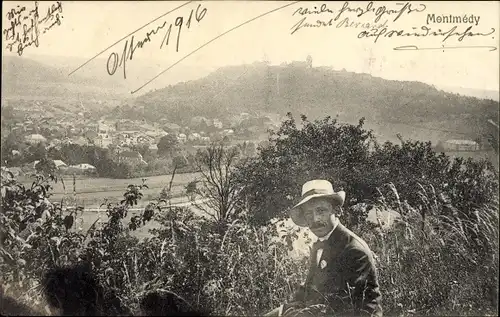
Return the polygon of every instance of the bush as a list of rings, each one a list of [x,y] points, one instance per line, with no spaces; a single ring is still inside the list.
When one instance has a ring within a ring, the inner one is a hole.
[[[388,183],[393,183],[411,206],[418,206],[423,203],[422,198],[418,193],[421,187],[449,197],[453,202],[453,206],[465,215],[470,216],[471,210],[490,203],[498,191],[498,179],[492,164],[484,160],[478,161],[457,158],[452,161],[446,154],[438,154],[433,150],[430,142],[404,141],[399,145],[388,142],[381,145],[377,143],[371,132],[363,129],[364,119],[360,120],[358,125],[340,125],[329,117],[311,122],[303,115],[300,129],[290,114],[277,133],[270,134],[269,144],[257,157],[248,160],[238,168],[240,193],[251,215],[251,221],[257,224],[266,222],[275,217],[285,217],[287,209],[300,199],[302,183],[315,178],[329,179],[337,191],[341,189],[347,191],[346,208],[362,203],[374,204],[379,198],[378,188]],[[352,227],[358,223],[346,223]],[[366,218],[357,218],[364,223]]]
[[[139,313],[139,298],[149,291],[161,288],[169,289],[187,299],[197,307],[216,315],[227,314],[258,314],[273,308],[285,300],[293,288],[305,277],[307,260],[297,261],[288,257],[289,236],[280,240],[276,226],[253,228],[240,219],[230,223],[218,223],[196,215],[187,208],[169,207],[162,202],[151,202],[141,214],[130,219],[128,226],[122,222],[127,218],[128,211],[142,196],[141,192],[142,185],[128,187],[120,204],[107,206],[108,220],[100,224],[95,222],[85,234],[66,225],[65,220],[70,211],[47,202],[50,192],[46,179],[39,177],[31,188],[23,188],[7,171],[2,178],[2,201],[1,224],[5,230],[2,234],[2,255],[4,260],[0,265],[3,283],[10,285],[9,290],[31,306],[33,301],[40,304],[38,310],[42,309],[45,301],[39,287],[45,271],[61,266],[88,262],[106,291],[115,293],[121,301],[135,313]],[[151,230],[151,236],[141,241],[131,235],[132,231],[154,218],[160,223],[160,228]],[[21,224],[28,222],[25,228],[21,230]],[[43,218],[40,214],[48,211]],[[25,234],[26,228],[32,233]]]
[[[300,198],[302,184],[311,179],[318,178],[330,179],[336,190],[343,188],[348,193],[347,204],[351,205],[361,201],[368,189],[361,186],[357,180],[362,169],[369,161],[369,147],[375,140],[370,132],[363,129],[363,120],[356,126],[339,126],[336,121],[328,117],[321,121],[309,122],[305,116],[302,117],[302,129],[298,128],[290,113],[287,119],[276,133],[272,133],[266,148],[260,148],[260,153],[257,157],[248,160],[239,167],[239,185],[241,189],[240,193],[250,212],[252,222],[258,224],[266,223],[275,217],[286,217],[285,211],[296,201]]]
[[[153,237],[144,241],[148,251],[141,256],[147,256],[148,269],[147,280],[156,280],[157,287],[166,288],[180,295],[197,306],[209,311],[215,315],[255,315],[271,309],[288,297],[291,287],[300,282],[304,276],[293,272],[306,272],[305,262],[297,262],[287,257],[287,251],[283,242],[276,238],[278,234],[276,227],[263,227],[259,229],[252,228],[239,221],[224,225],[201,218],[184,208],[173,208],[167,213],[159,216],[160,228],[152,231]]]
[[[5,291],[9,290],[23,300],[29,302],[35,297],[34,305],[39,304],[41,294],[37,286],[42,277],[43,272],[58,265],[70,264],[76,261],[85,236],[78,232],[68,231],[64,223],[63,211],[59,205],[51,203],[48,199],[51,186],[46,178],[40,175],[37,176],[31,187],[27,188],[17,182],[10,171],[2,168],[2,177],[1,188],[2,200],[0,217],[1,237],[1,254],[3,260],[0,264],[1,280],[7,286]]]
[[[53,160],[45,158],[44,156],[35,166],[35,170],[40,173],[44,175],[50,175],[54,174],[57,170],[57,168]]]

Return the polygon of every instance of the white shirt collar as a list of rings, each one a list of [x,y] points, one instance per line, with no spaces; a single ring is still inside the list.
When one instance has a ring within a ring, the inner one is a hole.
[[[328,240],[333,232],[336,228],[338,226],[339,222],[338,218],[334,215],[331,215],[331,219],[333,226],[332,230],[326,235],[317,239],[320,241],[324,241]]]

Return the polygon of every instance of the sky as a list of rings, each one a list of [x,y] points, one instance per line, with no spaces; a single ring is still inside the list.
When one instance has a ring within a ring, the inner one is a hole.
[[[216,67],[228,65],[247,64],[266,59],[272,64],[295,61],[304,61],[309,54],[312,58],[314,66],[328,66],[390,79],[421,81],[430,84],[489,90],[499,90],[499,50],[492,51],[471,46],[488,46],[499,47],[499,1],[483,2],[410,2],[413,12],[406,11],[395,21],[396,14],[384,14],[377,23],[375,12],[368,12],[359,17],[353,12],[346,11],[330,26],[301,28],[291,35],[293,26],[305,19],[302,23],[317,24],[319,20],[327,24],[345,6],[353,10],[366,10],[370,2],[307,2],[261,1],[205,1],[189,3],[134,33],[134,41],[144,39],[147,33],[166,22],[166,26],[156,34],[151,35],[151,42],[146,43],[134,52],[134,58],[151,61],[160,72],[219,35],[264,13],[286,6],[241,26],[202,47],[179,63],[196,67]],[[90,58],[110,45],[156,18],[186,2],[178,1],[94,1],[63,1],[60,16],[61,24],[53,27],[44,34],[39,34],[39,47],[29,46],[23,52],[23,57],[28,58],[34,54]],[[452,36],[443,43],[443,36],[413,37],[380,37],[375,44],[373,38],[358,38],[361,32],[370,30],[362,25],[347,27],[337,25],[347,17],[351,22],[378,24],[384,23],[387,30],[404,30],[411,33],[413,28],[429,27],[434,31],[440,29],[444,32],[457,25],[456,32],[463,32],[471,25],[474,33],[492,33],[487,36],[464,37],[460,42],[457,36]],[[436,18],[445,15],[474,17],[473,23],[428,23],[428,16],[434,14]],[[386,11],[401,10],[405,2],[372,2],[371,7],[381,12],[385,6]],[[24,6],[29,10],[35,7],[34,1],[3,1],[3,12]],[[129,36],[100,55],[105,58],[122,55],[125,41]],[[421,48],[461,47],[452,49],[404,50],[393,50],[396,46],[415,45]],[[5,47],[7,43],[5,31],[9,24],[6,14],[2,20],[4,32],[2,40],[3,54],[13,55]],[[127,62],[127,76],[141,76],[140,69],[134,68],[133,60]],[[159,48],[170,23],[173,23],[169,44]],[[57,2],[49,1],[39,3],[40,16],[44,16],[48,7]],[[174,23],[183,17],[178,52],[176,46],[178,28]],[[195,15],[198,7],[199,22],[193,17],[189,29],[186,24],[191,10]],[[318,12],[323,4],[328,12],[317,14],[303,14],[305,9]],[[119,67],[115,75],[121,72]]]

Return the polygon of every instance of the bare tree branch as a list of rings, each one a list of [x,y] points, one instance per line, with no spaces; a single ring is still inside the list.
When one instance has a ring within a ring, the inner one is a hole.
[[[200,151],[197,156],[196,165],[202,178],[201,187],[195,190],[198,195],[209,199],[203,208],[199,208],[212,216],[215,216],[218,221],[227,220],[235,214],[237,203],[238,205],[238,194],[237,183],[234,177],[233,169],[239,155],[239,151],[234,147],[229,148],[220,143],[212,143],[210,147],[204,151]],[[212,209],[211,213],[208,209]]]

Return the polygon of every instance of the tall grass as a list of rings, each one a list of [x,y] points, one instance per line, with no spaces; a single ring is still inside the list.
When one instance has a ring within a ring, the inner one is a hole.
[[[296,260],[289,257],[285,239],[281,240],[275,239],[278,235],[276,226],[271,225],[259,228],[253,228],[240,221],[235,221],[222,227],[203,218],[198,217],[184,208],[172,208],[170,212],[159,216],[157,220],[162,224],[161,228],[151,230],[152,237],[144,240],[132,251],[126,264],[128,275],[135,276],[131,281],[127,278],[127,286],[123,296],[132,293],[141,294],[146,290],[157,287],[168,289],[186,298],[196,306],[217,315],[259,315],[281,304],[304,278],[307,270],[307,259]],[[137,298],[129,298],[129,306],[137,307]]]
[[[423,204],[417,208],[400,201],[398,192],[394,186],[388,186],[389,190],[382,194],[378,208],[397,211],[401,215],[392,227],[380,227],[375,230],[362,230],[361,234],[377,256],[384,306],[387,315],[448,315],[452,316],[463,315],[495,315],[498,311],[497,307],[498,285],[498,201],[486,206],[481,207],[471,213],[475,217],[467,217],[463,215],[443,215],[443,205],[437,198],[432,188],[425,190],[421,185],[419,194]]]
[[[283,235],[274,224],[257,227],[249,225],[244,218],[239,218],[230,223],[217,223],[201,217],[186,208],[172,207],[160,209],[155,217],[160,226],[150,231],[150,237],[140,240],[132,236],[126,225],[119,221],[110,226],[111,221],[96,224],[87,232],[66,231],[62,222],[67,211],[55,208],[39,230],[24,239],[18,232],[16,210],[29,211],[33,208],[30,194],[19,192],[14,181],[9,181],[5,192],[12,190],[15,194],[11,200],[2,200],[2,225],[9,225],[8,235],[4,237],[0,265],[3,288],[6,293],[43,311],[44,305],[43,291],[39,284],[44,270],[54,265],[75,263],[85,258],[93,263],[93,268],[106,289],[115,291],[124,303],[137,313],[140,296],[150,289],[167,289],[182,296],[198,307],[215,315],[232,315],[253,316],[263,314],[288,300],[299,284],[303,282],[308,268],[308,259],[303,257],[289,257],[290,247],[297,238],[293,229]],[[457,212],[446,213],[446,204],[439,200],[433,188],[420,186],[421,205],[409,206],[400,195],[393,184],[379,188],[380,199],[376,207],[380,210],[393,210],[400,214],[392,226],[377,226],[365,224],[351,229],[364,238],[375,254],[383,297],[384,315],[389,316],[438,315],[493,315],[497,314],[498,280],[498,200],[464,214]],[[117,208],[107,212],[121,211]]]

